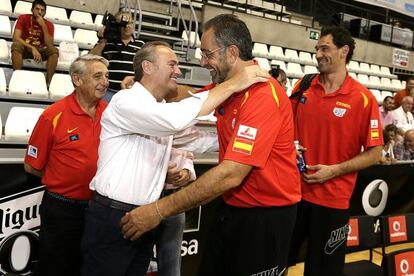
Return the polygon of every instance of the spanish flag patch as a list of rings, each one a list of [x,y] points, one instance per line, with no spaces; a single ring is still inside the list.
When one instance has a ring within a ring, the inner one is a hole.
[[[371,130],[371,139],[379,139],[379,130],[377,129],[375,130]]]
[[[245,139],[239,138],[235,138],[233,146],[233,151],[243,153],[249,155],[251,155],[252,149],[253,149],[254,141],[252,141]]]

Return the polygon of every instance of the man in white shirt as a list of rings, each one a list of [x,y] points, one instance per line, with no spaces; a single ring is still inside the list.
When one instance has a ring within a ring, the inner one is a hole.
[[[413,106],[413,97],[409,96],[407,96],[402,99],[402,103],[401,106],[393,111],[392,112],[393,119],[393,123],[399,128],[403,130],[404,132],[411,129],[414,129],[414,120],[412,112]]]
[[[176,79],[181,74],[176,56],[167,43],[158,41],[146,43],[137,53],[134,58],[135,83],[131,89],[122,90],[114,96],[104,113],[101,120],[102,128],[100,139],[98,167],[97,173],[89,185],[95,193],[89,205],[82,244],[84,257],[84,266],[81,275],[90,276],[144,275],[151,257],[153,242],[153,232],[149,232],[136,241],[124,240],[119,222],[122,216],[139,205],[149,204],[158,200],[163,189],[173,144],[173,135],[193,125],[196,117],[208,114],[234,92],[240,91],[259,81],[267,81],[268,73],[257,66],[248,67],[232,78],[206,93],[200,93],[176,103],[165,103],[164,97],[177,87]],[[194,145],[199,145],[201,140],[187,139],[184,149],[194,151]]]

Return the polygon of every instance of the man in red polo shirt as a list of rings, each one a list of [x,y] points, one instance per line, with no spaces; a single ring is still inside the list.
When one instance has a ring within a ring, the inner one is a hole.
[[[268,82],[253,85],[246,90],[234,94],[216,109],[217,125],[219,140],[219,165],[211,169],[187,187],[154,203],[135,209],[122,218],[121,222],[125,238],[136,239],[145,232],[159,224],[162,219],[207,202],[223,194],[224,203],[218,212],[214,227],[212,227],[200,270],[198,275],[281,275],[286,268],[287,254],[296,215],[296,205],[300,198],[300,180],[295,158],[293,117],[290,103],[285,93],[275,79],[270,78]],[[214,83],[221,83],[228,79],[245,67],[255,63],[252,59],[252,43],[250,33],[245,23],[233,15],[224,14],[215,17],[204,24],[204,32],[201,39],[201,48],[202,54],[201,65],[209,70]]]
[[[343,275],[343,270],[349,215],[349,203],[354,187],[357,175],[357,171],[376,163],[380,160],[383,142],[378,105],[375,98],[370,91],[348,75],[346,69],[346,64],[351,59],[355,45],[354,41],[347,30],[339,27],[327,27],[322,29],[320,38],[315,48],[320,73],[313,79],[309,88],[299,97],[292,96],[292,102],[295,113],[295,137],[306,150],[303,154],[307,164],[307,171],[302,174],[302,200],[298,210],[298,215],[290,253],[289,263],[293,265],[296,261],[298,250],[304,239],[308,237],[308,245],[305,263],[305,270],[304,275],[324,276]]]
[[[54,45],[54,25],[49,21],[44,18],[46,11],[46,3],[42,0],[35,0],[32,4],[31,14],[24,14],[19,16],[16,23],[13,35],[13,43],[11,47],[11,50],[13,69],[22,69],[24,58],[32,58],[37,62],[47,61],[46,68],[47,66],[46,82],[49,87],[49,85],[56,68],[58,60],[58,49]]]
[[[81,258],[80,243],[84,226],[84,216],[88,201],[93,194],[89,189],[89,184],[96,172],[97,166],[99,138],[101,130],[100,118],[107,104],[102,100],[108,86],[108,61],[100,56],[90,55],[85,55],[76,59],[71,65],[69,70],[75,89],[73,93],[48,107],[40,117],[30,138],[24,164],[26,172],[42,177],[42,182],[46,187],[40,208],[41,222],[39,238],[40,243],[39,266],[39,275],[45,276],[52,275],[80,275]]]

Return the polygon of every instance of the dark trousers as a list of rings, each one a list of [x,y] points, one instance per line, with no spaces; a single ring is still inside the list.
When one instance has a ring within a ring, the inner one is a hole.
[[[206,247],[198,274],[200,276],[219,276],[223,275],[230,276],[273,275],[281,275],[286,268],[290,241],[296,216],[296,205],[283,207],[255,208],[238,208],[229,206],[223,203],[223,207],[217,209],[218,213],[215,223],[210,230]]]
[[[305,263],[304,276],[324,276],[343,275],[345,256],[347,234],[349,217],[349,210],[336,209],[325,207],[301,200],[298,210],[298,215],[291,244],[291,249],[289,255],[289,265],[294,265],[297,260],[298,254],[303,242],[307,239],[308,242]]]
[[[43,276],[75,276],[80,275],[81,261],[82,260],[80,247],[81,239],[83,232],[85,211],[87,207],[87,202],[79,203],[72,203],[53,197],[45,190],[40,209],[41,222],[39,238],[39,267],[36,275]]]
[[[92,198],[89,204],[89,207],[86,215],[84,235],[82,241],[83,262],[82,276],[138,276],[145,275],[152,255],[154,240],[152,231],[148,232],[135,241],[132,241],[124,239],[121,231],[120,222],[121,218],[125,215],[126,211],[117,209],[103,205]]]

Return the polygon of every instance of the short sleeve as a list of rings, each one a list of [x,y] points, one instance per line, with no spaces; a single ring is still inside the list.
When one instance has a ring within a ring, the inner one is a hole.
[[[43,170],[47,162],[53,138],[53,125],[51,121],[45,117],[46,116],[41,115],[35,127],[29,140],[28,147],[26,153],[24,162],[30,165],[34,168],[38,170]]]

